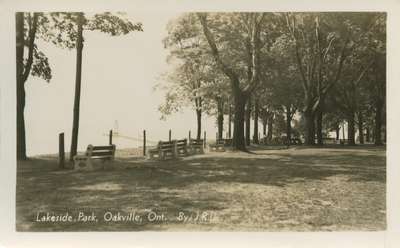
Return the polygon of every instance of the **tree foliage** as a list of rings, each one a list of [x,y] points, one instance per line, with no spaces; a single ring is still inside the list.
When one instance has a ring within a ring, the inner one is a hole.
[[[386,44],[386,17],[385,13],[365,12],[346,12],[242,13],[186,13],[168,25],[169,32],[165,42],[172,58],[189,63],[207,64],[207,70],[197,69],[186,75],[185,82],[196,79],[201,70],[202,77],[201,84],[198,88],[179,88],[194,96],[193,91],[208,103],[220,95],[234,103],[235,129],[238,133],[233,140],[240,143],[236,148],[242,149],[244,106],[250,96],[257,105],[260,118],[264,124],[276,118],[282,128],[282,113],[286,122],[286,132],[290,133],[291,121],[304,125],[303,136],[307,144],[314,144],[317,133],[318,143],[322,145],[322,139],[329,131],[334,130],[345,121],[350,127],[358,124],[362,136],[363,123],[371,120],[363,116],[371,111],[375,113],[375,124],[380,120],[384,121],[385,90],[386,84],[385,72]],[[184,93],[167,94],[167,101],[174,99],[178,107]],[[209,109],[218,109],[218,105],[210,105]],[[347,130],[349,134],[354,133],[354,128]],[[176,69],[176,73],[182,73],[182,69]],[[298,112],[302,117],[294,117]]]

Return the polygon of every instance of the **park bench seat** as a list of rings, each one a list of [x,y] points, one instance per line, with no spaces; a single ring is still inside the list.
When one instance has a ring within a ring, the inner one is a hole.
[[[225,147],[227,142],[226,143],[226,139],[217,139],[215,143],[210,145],[210,146],[211,151],[218,151],[222,152],[225,151]]]
[[[290,145],[301,145],[302,143],[302,141],[298,138],[291,138],[290,141]]]
[[[176,140],[176,146],[175,150],[176,154],[174,154],[178,157],[183,156],[187,156],[188,154],[188,144],[187,139],[184,139],[180,140]]]
[[[170,158],[175,158],[176,156],[176,142],[175,140],[173,141],[159,141],[156,147],[157,148],[149,149],[148,152],[149,156],[152,160],[156,155],[158,159],[163,160]]]
[[[233,139],[229,138],[230,139],[224,139],[225,143],[223,144],[226,146],[232,146],[233,144]]]
[[[93,169],[93,160],[101,160],[102,162],[114,160],[116,147],[115,145],[98,146],[94,146],[90,144],[88,146],[84,155],[78,155],[74,156],[74,169]],[[103,163],[103,167],[104,169],[104,165]]]
[[[204,152],[204,140],[202,139],[190,139],[189,142],[189,149],[191,154],[203,154]]]
[[[323,138],[322,140],[324,144],[336,144],[338,141],[337,142],[336,138]]]

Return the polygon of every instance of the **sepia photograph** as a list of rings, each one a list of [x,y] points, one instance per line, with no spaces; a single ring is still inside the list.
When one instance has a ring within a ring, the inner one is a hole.
[[[15,15],[16,77],[16,169],[15,228],[17,232],[140,231],[237,231],[270,232],[384,231],[387,227],[386,170],[387,115],[386,106],[386,33],[387,13],[377,11],[277,12],[37,12],[17,11]]]

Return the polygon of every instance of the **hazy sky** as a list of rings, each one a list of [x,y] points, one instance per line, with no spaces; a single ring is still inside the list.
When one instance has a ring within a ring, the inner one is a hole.
[[[160,114],[157,108],[163,100],[163,92],[153,90],[160,74],[168,70],[166,59],[168,52],[163,46],[162,40],[166,35],[166,25],[168,21],[180,14],[168,12],[142,13],[129,13],[130,20],[143,22],[144,32],[135,32],[125,36],[113,37],[99,32],[85,31],[84,36],[85,40],[83,52],[80,124],[78,145],[80,150],[85,149],[88,144],[106,144],[108,139],[104,134],[113,127],[117,119],[120,133],[137,138],[145,128],[149,140],[167,139],[169,128],[173,133],[173,138],[179,138],[186,137],[190,128],[193,135],[196,130],[196,122],[194,110],[189,109],[171,116],[165,121],[160,120]],[[27,151],[28,155],[58,152],[58,136],[59,132],[65,132],[66,150],[69,151],[72,125],[74,91],[75,83],[76,50],[64,50],[44,42],[38,42],[38,46],[49,58],[53,73],[53,77],[50,83],[34,77],[30,77],[26,85],[27,99],[25,112],[27,137]],[[210,117],[203,121],[210,138],[215,136],[216,129],[214,118]],[[138,146],[137,142],[120,139],[113,139],[118,147],[125,147]]]

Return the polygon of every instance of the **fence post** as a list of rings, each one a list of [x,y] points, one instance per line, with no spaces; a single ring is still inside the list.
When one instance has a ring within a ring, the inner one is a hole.
[[[111,129],[109,132],[109,145],[110,145],[114,144],[112,142],[113,131]]]
[[[191,139],[191,131],[189,129],[189,142]]]
[[[206,131],[204,131],[204,142],[203,143],[205,149],[206,147]]]
[[[169,131],[169,140],[170,142],[172,137],[171,134],[171,128]]]
[[[64,140],[64,133],[60,133],[59,136],[59,167],[60,169],[64,169],[65,161],[65,157]]]
[[[146,130],[143,130],[143,156],[146,156]]]

